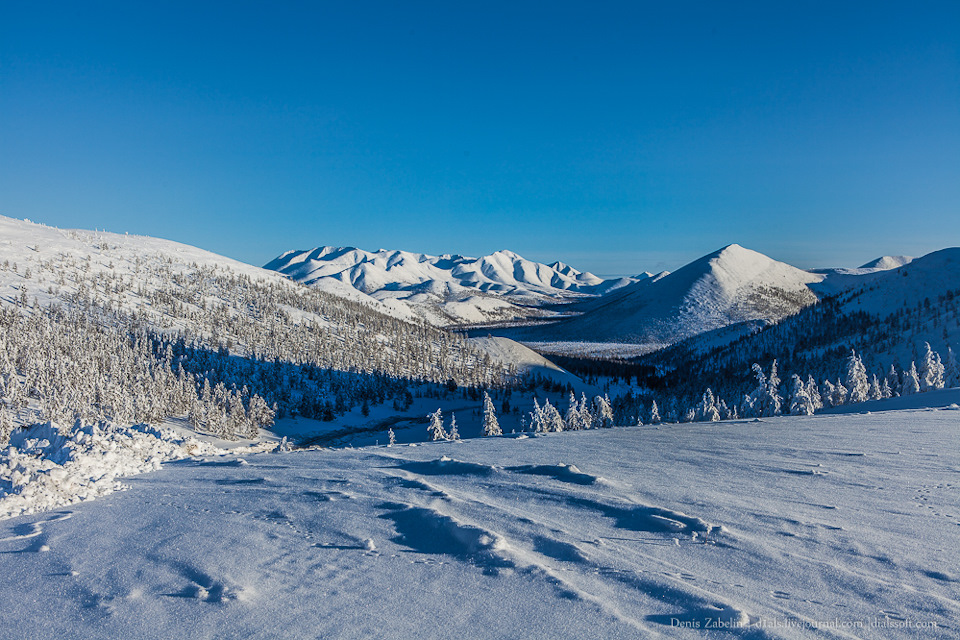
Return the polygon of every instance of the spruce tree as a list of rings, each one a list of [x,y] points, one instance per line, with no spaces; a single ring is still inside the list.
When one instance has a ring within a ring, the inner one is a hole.
[[[502,430],[498,422],[494,405],[488,393],[485,391],[483,395],[483,425],[482,432],[484,436],[498,436],[502,435]]]
[[[864,402],[868,400],[870,391],[869,382],[865,368],[860,357],[855,351],[851,350],[850,355],[847,360],[846,371],[846,386],[849,393],[848,398],[848,402],[852,404]]]
[[[427,429],[431,436],[431,440],[436,441],[449,439],[447,434],[443,426],[442,413],[439,407],[434,413],[428,414],[429,422]]]

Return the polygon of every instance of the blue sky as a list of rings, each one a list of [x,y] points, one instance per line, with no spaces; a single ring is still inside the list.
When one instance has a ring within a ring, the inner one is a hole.
[[[883,254],[919,254],[960,243],[960,3],[560,2],[47,3],[11,1],[0,4],[0,214],[61,226],[126,231],[174,239],[259,265],[284,251],[326,244],[479,255],[505,247],[542,262],[558,259],[604,275],[671,269],[733,241],[802,267],[856,265]]]

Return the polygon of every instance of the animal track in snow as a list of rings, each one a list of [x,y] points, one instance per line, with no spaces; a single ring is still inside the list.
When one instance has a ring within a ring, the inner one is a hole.
[[[72,512],[61,512],[42,519],[36,522],[32,522],[16,525],[13,529],[13,534],[4,538],[0,538],[0,543],[31,539],[39,536],[44,533],[43,525],[68,519],[72,517]],[[21,551],[37,551],[42,552],[51,550],[47,544],[37,543]]]

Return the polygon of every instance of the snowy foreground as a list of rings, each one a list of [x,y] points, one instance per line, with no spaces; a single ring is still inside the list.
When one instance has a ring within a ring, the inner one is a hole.
[[[942,409],[629,428],[402,446],[200,457],[167,463],[162,469],[122,480],[132,488],[87,502],[0,522],[0,627],[3,637],[85,638],[230,637],[283,638],[464,638],[821,637],[845,638],[960,637],[960,451],[960,410]]]

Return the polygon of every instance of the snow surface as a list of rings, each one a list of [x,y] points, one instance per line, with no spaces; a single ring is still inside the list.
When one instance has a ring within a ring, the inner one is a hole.
[[[0,625],[6,637],[110,638],[201,637],[315,638],[632,638],[637,637],[960,638],[960,569],[955,556],[960,539],[960,453],[956,447],[960,410],[946,409],[600,430],[516,438],[489,438],[453,443],[211,457],[174,462],[157,471],[125,480],[132,489],[45,513],[0,522]]]

